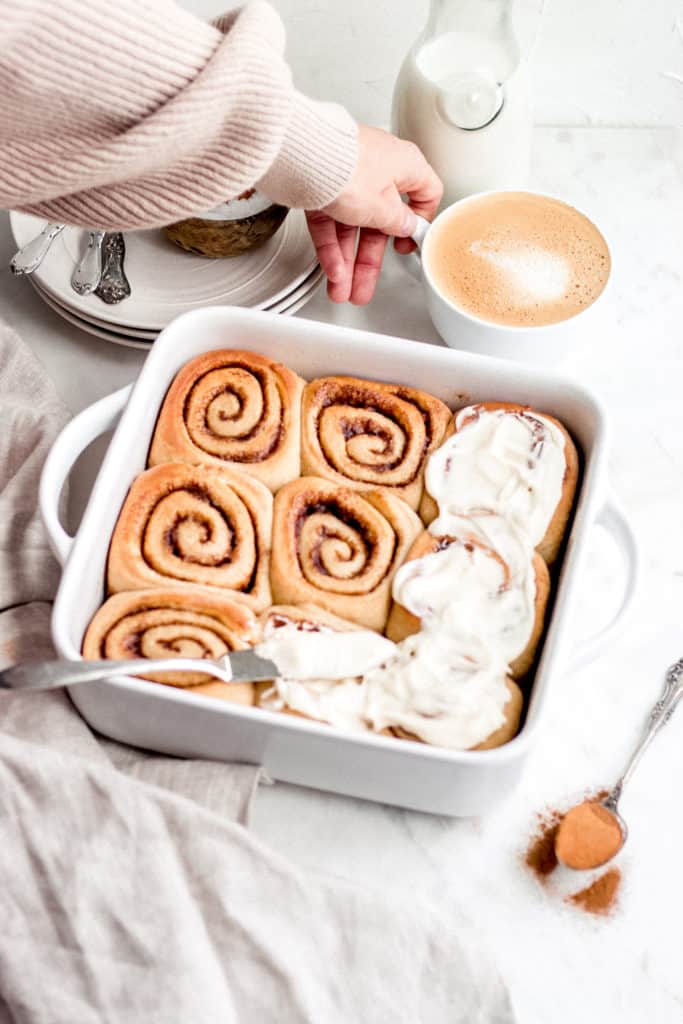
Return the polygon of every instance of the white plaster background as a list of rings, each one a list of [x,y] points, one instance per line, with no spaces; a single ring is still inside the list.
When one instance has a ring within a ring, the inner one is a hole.
[[[515,0],[515,20],[520,40],[528,51],[537,35],[531,60],[538,123],[546,124],[592,124],[639,126],[683,124],[683,0]],[[298,86],[310,95],[344,103],[358,119],[377,124],[388,124],[392,89],[402,58],[424,24],[429,0],[272,0],[284,18],[288,32],[288,54]],[[207,18],[235,5],[226,0],[180,0],[183,6]]]

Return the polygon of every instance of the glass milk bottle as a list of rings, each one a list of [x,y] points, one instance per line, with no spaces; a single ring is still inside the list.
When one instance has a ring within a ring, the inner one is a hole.
[[[444,183],[444,205],[475,192],[493,189],[520,189],[526,186],[529,169],[532,121],[528,72],[512,28],[512,0],[432,0],[427,25],[404,60],[394,91],[392,123],[393,133],[417,143]]]

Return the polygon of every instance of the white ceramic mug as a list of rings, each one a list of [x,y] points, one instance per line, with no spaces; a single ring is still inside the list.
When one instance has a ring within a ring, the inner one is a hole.
[[[435,283],[430,268],[430,249],[434,234],[432,229],[439,221],[451,215],[453,210],[462,208],[475,200],[499,194],[498,189],[470,195],[447,207],[430,223],[420,216],[413,237],[420,250],[422,279],[429,313],[436,329],[446,343],[453,348],[499,357],[549,365],[559,363],[570,350],[574,351],[604,329],[604,310],[603,300],[612,276],[612,267],[606,286],[594,302],[566,320],[546,325],[528,326],[511,326],[485,320],[465,311],[443,293]],[[556,198],[540,193],[533,193],[544,198]]]

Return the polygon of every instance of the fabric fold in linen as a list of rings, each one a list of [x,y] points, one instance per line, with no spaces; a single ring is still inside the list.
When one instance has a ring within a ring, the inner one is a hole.
[[[0,433],[0,666],[56,656],[50,639],[50,605],[59,577],[59,568],[50,550],[37,508],[37,498],[40,475],[47,452],[68,415],[38,362],[16,334],[0,323],[0,405],[3,429]],[[258,766],[189,762],[153,754],[97,738],[74,708],[64,690],[48,693],[0,693],[0,737],[11,736],[107,765],[111,761],[127,774],[184,794],[225,817],[245,822],[260,774]]]
[[[241,828],[179,797],[130,779],[106,765],[89,765],[78,759],[34,746],[29,761],[26,742],[6,740],[0,765],[0,811],[5,822],[20,822],[0,845],[0,914],[4,923],[0,947],[0,992],[17,1020],[55,1024],[87,1024],[107,1020],[138,1024],[212,1021],[298,1024],[302,1022],[396,1024],[503,1024],[513,1019],[506,994],[496,977],[487,971],[476,947],[460,941],[449,921],[415,899],[398,906],[371,891],[296,869],[268,851]]]

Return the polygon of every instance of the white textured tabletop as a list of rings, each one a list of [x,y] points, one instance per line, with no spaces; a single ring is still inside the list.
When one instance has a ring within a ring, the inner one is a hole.
[[[683,654],[683,260],[683,133],[673,129],[544,128],[537,131],[533,187],[562,196],[595,216],[614,248],[615,280],[610,298],[612,326],[581,354],[569,354],[564,368],[600,394],[612,420],[611,480],[639,535],[644,571],[634,614],[616,644],[591,666],[555,679],[543,731],[513,797],[483,818],[468,820],[437,818],[280,784],[261,789],[255,811],[254,830],[268,843],[297,862],[392,891],[397,912],[416,892],[452,906],[478,924],[510,988],[522,1024],[571,1024],[575,1021],[672,1024],[683,1019],[682,926],[683,917],[682,850],[683,709],[651,749],[622,800],[631,835],[620,860],[623,883],[618,911],[608,919],[592,918],[562,903],[567,878],[544,890],[519,863],[539,809],[566,804],[587,788],[612,782],[660,687],[665,667]],[[30,343],[73,412],[134,378],[145,354],[113,346],[77,331],[42,305],[26,280],[13,279],[6,269],[0,272],[1,313]],[[298,315],[438,342],[423,306],[420,287],[392,255],[375,301],[366,309],[332,307],[321,293]],[[609,538],[596,528],[590,570],[583,581],[581,607],[573,625],[576,642],[610,613],[618,597],[620,564]],[[88,488],[88,465],[75,481],[71,506],[75,512]],[[0,265],[6,268],[12,247],[4,214],[0,231]]]

